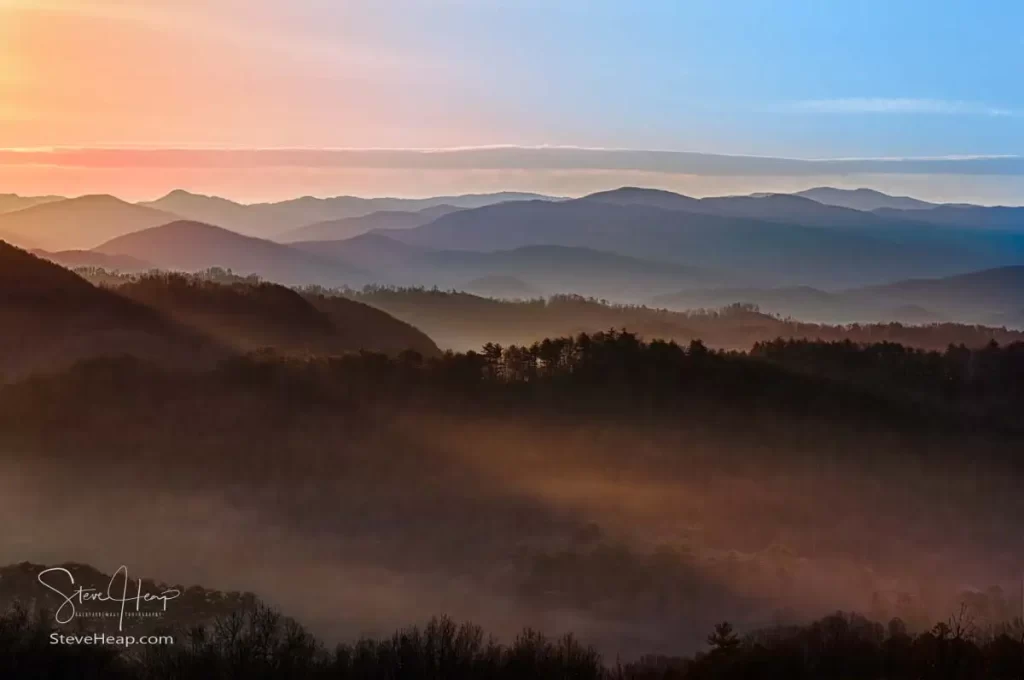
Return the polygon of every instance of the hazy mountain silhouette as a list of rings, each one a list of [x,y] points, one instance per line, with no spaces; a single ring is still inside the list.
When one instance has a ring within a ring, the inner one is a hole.
[[[513,276],[489,275],[468,282],[461,288],[472,294],[492,298],[519,299],[532,299],[540,296],[542,292],[530,286],[520,279]]]
[[[665,190],[635,187],[623,187],[616,189],[592,193],[580,199],[624,206],[629,205],[635,205],[672,210],[691,210],[700,205],[701,200]]]
[[[0,231],[0,240],[26,250],[39,250],[34,241],[19,234],[13,234]]]
[[[116,290],[119,294],[157,310],[181,324],[198,330],[227,347],[246,352],[270,347],[278,352],[305,355],[333,355],[362,350],[379,351],[396,354],[408,348],[427,356],[436,355],[439,351],[432,341],[420,331],[368,305],[342,298],[325,303],[316,295],[305,297],[296,291],[277,284],[244,282],[218,283],[183,274],[153,274],[124,284]]]
[[[715,309],[734,304],[744,304],[755,305],[764,312],[811,321],[850,321],[851,310],[845,309],[838,295],[808,286],[793,286],[776,288],[732,287],[692,289],[653,297],[652,303],[677,310],[700,309]]]
[[[435,250],[506,250],[532,245],[554,245],[583,247],[641,258],[662,260],[734,272],[742,276],[736,286],[760,282],[838,287],[879,282],[912,276],[941,276],[1015,261],[1024,251],[1024,245],[981,240],[977,243],[947,242],[906,222],[897,222],[903,230],[871,229],[815,228],[784,221],[758,220],[595,200],[591,198],[561,202],[530,201],[500,204],[446,215],[422,227],[378,232],[407,244]],[[657,195],[658,202],[676,200],[661,193]],[[1022,253],[1007,249],[1009,244]]]
[[[416,262],[430,265],[442,276],[465,279],[469,277],[482,278],[493,276],[510,277],[523,281],[528,286],[546,294],[577,293],[599,297],[612,297],[619,300],[641,300],[658,290],[669,290],[684,286],[706,286],[726,280],[725,275],[702,268],[667,262],[630,257],[588,248],[551,245],[534,245],[514,249],[483,253],[453,250],[429,252],[421,256]]]
[[[178,189],[156,200],[137,204],[169,212],[188,220],[192,220],[220,226],[241,233],[260,232],[259,220],[255,218],[253,207],[216,196],[196,194]],[[269,225],[267,234],[272,233],[273,226]]]
[[[860,343],[890,342],[943,351],[950,343],[981,347],[994,339],[1003,344],[1024,340],[1024,333],[1007,329],[951,323],[921,326],[886,321],[845,325],[828,324],[818,321],[780,317],[735,300],[726,307],[668,310],[664,306],[618,305],[571,295],[550,296],[546,299],[515,302],[487,298],[465,292],[445,292],[431,289],[372,287],[362,291],[348,293],[352,298],[370,304],[420,328],[445,349],[477,350],[487,342],[529,344],[556,333],[568,336],[597,329],[628,328],[646,338],[672,340],[685,344],[696,338],[715,348],[747,350],[756,342],[769,342],[779,338],[793,338]],[[913,315],[921,310],[902,309],[903,314]],[[889,313],[896,309],[891,303],[886,309]],[[814,291],[805,294],[814,299]]]
[[[439,355],[440,351],[432,338],[413,325],[389,314],[374,306],[338,295],[330,295],[307,292],[302,295],[311,304],[327,316],[333,324],[338,341],[344,347],[350,349],[364,349],[395,355],[410,350],[428,358]]]
[[[23,238],[26,246],[53,251],[92,248],[113,238],[175,220],[175,215],[149,208],[128,203],[109,195],[92,195],[77,198],[45,203],[13,212],[0,214],[0,233],[9,234],[19,241]]]
[[[0,241],[0,326],[6,330],[0,336],[0,377],[9,377],[44,368],[48,369],[89,357],[126,354],[201,367],[205,360],[219,353],[205,338],[179,326],[154,310],[94,286],[70,271]]]
[[[424,256],[429,250],[406,244],[379,233],[366,233],[348,239],[324,241],[308,241],[289,243],[290,247],[309,253],[331,258],[350,266],[354,266],[372,272],[376,275],[386,277],[409,266],[415,259]]]
[[[735,304],[752,305],[762,312],[802,321],[833,324],[894,322],[910,324],[921,324],[963,320],[914,303],[895,303],[884,295],[857,295],[846,292],[830,292],[807,286],[793,286],[774,288],[727,288],[693,289],[666,295],[654,296],[651,300],[654,304],[676,310],[715,309]]]
[[[72,250],[53,252],[41,250],[33,250],[33,254],[70,269],[82,267],[97,267],[113,272],[143,272],[158,268],[153,264],[127,255],[111,255],[91,250]]]
[[[947,277],[903,280],[887,284],[829,292],[810,287],[693,289],[654,297],[653,303],[676,309],[715,308],[736,303],[754,304],[767,312],[800,319],[825,322],[880,321],[897,321],[907,323],[929,323],[948,320],[968,323],[1003,324],[1014,318],[1024,296],[1024,266],[1009,266]]]
[[[65,198],[60,196],[20,196],[16,194],[0,194],[0,214],[28,208],[37,205],[65,200]]]
[[[883,217],[919,221],[946,227],[983,230],[1024,232],[1024,207],[1009,207],[999,206],[993,207],[950,205],[943,205],[924,211],[918,211],[883,209],[878,210],[874,213]]]
[[[904,280],[889,284],[863,288],[845,292],[844,297],[857,301],[874,299],[887,300],[891,305],[912,305],[940,311],[953,318],[982,323],[991,323],[997,316],[1011,313],[1021,307],[1021,302],[1024,298],[1024,266],[1008,266],[942,278]]]
[[[291,244],[296,248],[369,270],[377,283],[461,288],[469,280],[496,277],[518,279],[534,293],[550,294],[567,292],[641,300],[658,291],[676,290],[680,287],[705,286],[728,281],[731,277],[706,269],[669,262],[647,260],[581,247],[539,245],[489,252],[458,250],[432,250],[409,245],[379,233],[368,233],[348,240],[303,242]]]
[[[626,187],[589,195],[580,200],[597,201],[625,206],[636,205],[720,216],[745,218],[816,227],[840,227],[851,228],[884,227],[888,224],[884,217],[866,212],[828,205],[798,195],[769,193],[746,196],[728,196],[697,199],[666,191]]]
[[[863,211],[873,211],[882,208],[889,208],[903,210],[921,210],[934,208],[939,205],[910,197],[889,195],[872,189],[860,188],[851,190],[828,187],[817,187],[792,194],[810,199],[822,204],[843,207]]]
[[[740,196],[706,198],[701,200],[696,211],[719,215],[748,218],[818,227],[866,228],[870,227],[883,228],[887,225],[885,220],[876,215],[843,207],[825,205],[804,197],[786,194],[770,194],[762,197]]]
[[[229,269],[238,274],[254,274],[278,283],[336,285],[357,283],[363,279],[363,273],[333,260],[315,255],[273,242],[243,235],[216,226],[190,221],[177,221],[114,239],[96,248],[97,252],[112,255],[125,255],[151,262],[164,269],[186,271],[198,271],[213,267]]]
[[[439,217],[461,209],[454,206],[443,204],[412,212],[391,210],[374,212],[364,216],[344,218],[311,224],[285,233],[278,240],[283,242],[310,241],[327,241],[347,239],[378,229],[406,229],[421,226]]]
[[[396,211],[413,212],[439,205],[449,205],[459,208],[472,208],[499,202],[549,198],[540,195],[509,192],[489,194],[437,197],[421,199],[340,197],[318,198],[309,196],[273,203],[242,204],[218,197],[200,195],[181,190],[176,190],[159,199],[141,205],[168,211],[185,218],[224,227],[243,234],[264,237],[276,237],[314,223],[362,216],[381,211]]]

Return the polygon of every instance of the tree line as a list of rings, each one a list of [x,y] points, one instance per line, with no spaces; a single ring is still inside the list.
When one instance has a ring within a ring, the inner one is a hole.
[[[447,617],[436,617],[422,627],[412,626],[383,637],[367,637],[329,647],[292,619],[265,605],[257,605],[190,628],[162,630],[174,636],[175,644],[122,648],[100,645],[54,645],[50,639],[55,630],[46,611],[36,614],[18,606],[0,616],[0,670],[4,677],[89,680],[263,679],[442,680],[508,679],[597,680],[803,679],[912,680],[1017,680],[1024,675],[1024,626],[1020,620],[981,631],[964,608],[925,631],[912,634],[898,618],[884,625],[855,614],[839,612],[804,625],[779,626],[738,634],[728,622],[720,622],[709,632],[705,649],[689,656],[648,655],[635,660],[605,659],[570,633],[554,638],[527,628],[506,646],[472,623],[459,624]]]
[[[434,288],[369,285],[359,289],[334,289],[310,285],[296,290],[309,300],[322,302],[342,298],[368,304],[422,330],[442,346],[461,349],[478,347],[489,340],[528,345],[537,339],[595,331],[611,327],[626,327],[646,338],[660,338],[685,344],[698,337],[710,346],[744,351],[755,343],[780,337],[800,339],[870,343],[886,342],[940,351],[950,344],[978,348],[993,340],[1003,345],[1024,340],[1024,331],[951,322],[912,325],[896,322],[833,324],[815,323],[764,313],[756,304],[736,303],[720,308],[702,308],[680,311],[635,304],[620,304],[574,294],[559,294],[527,300],[507,300],[487,298],[460,291]],[[95,284],[115,289],[164,274],[120,274],[93,267],[75,269],[76,273]],[[217,285],[240,287],[261,285],[259,277],[238,275],[220,268],[214,268],[188,276]]]
[[[993,341],[980,348],[949,346],[945,351],[923,350],[892,343],[779,339],[755,344],[749,352],[713,350],[697,339],[685,344],[661,340],[645,341],[629,330],[611,330],[545,339],[528,345],[485,344],[479,351],[447,352],[429,357],[410,349],[394,355],[364,351],[336,355],[295,357],[269,348],[223,359],[213,370],[186,379],[212,385],[246,384],[285,387],[300,399],[328,394],[354,399],[468,399],[470,405],[480,399],[516,400],[521,405],[548,405],[555,399],[563,410],[603,406],[631,411],[673,408],[684,402],[693,408],[708,408],[725,399],[735,414],[756,406],[782,409],[808,416],[871,417],[902,427],[924,424],[940,427],[989,425],[996,430],[1018,430],[1017,410],[1024,398],[1024,342],[1001,346]],[[131,382],[140,370],[153,385],[172,380],[154,367],[127,357],[86,361],[64,373],[25,379],[0,390],[0,400],[30,419],[46,397],[37,390],[52,389],[66,395],[69,384],[102,376]]]

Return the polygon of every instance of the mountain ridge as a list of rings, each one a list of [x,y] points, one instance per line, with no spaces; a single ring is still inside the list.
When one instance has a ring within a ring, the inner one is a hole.
[[[315,293],[304,293],[275,283],[243,281],[215,281],[185,274],[150,274],[121,284],[115,289],[118,294],[158,311],[181,325],[193,328],[227,347],[244,353],[267,349],[280,353],[300,356],[335,355],[364,350],[396,355],[405,350],[417,351],[424,356],[436,356],[440,351],[430,338],[417,329],[381,311],[359,302],[340,297],[328,300]]]
[[[725,274],[704,268],[651,259],[643,259],[580,246],[530,245],[493,251],[433,250],[410,245],[379,233],[371,232],[347,240],[302,242],[291,244],[296,248],[335,258],[344,263],[361,263],[374,272],[378,283],[435,286],[446,288],[458,287],[468,281],[497,276],[520,279],[527,289],[550,294],[572,292],[600,296],[626,295],[632,300],[642,300],[651,289],[667,291],[679,286],[708,285],[728,280]]]
[[[823,228],[785,222],[673,210],[634,204],[623,205],[585,198],[555,203],[534,201],[505,203],[449,214],[420,227],[404,230],[380,230],[376,232],[410,245],[435,250],[508,250],[530,245],[553,245],[587,247],[637,258],[656,259],[741,273],[746,283],[848,287],[913,276],[949,274],[1012,262],[1003,245],[986,244],[976,252],[960,243],[948,243],[912,223],[898,222],[902,231],[890,233],[884,229]]]
[[[405,229],[421,226],[437,218],[462,209],[448,204],[441,204],[416,211],[386,210],[377,211],[366,215],[323,221],[297,228],[280,235],[277,240],[286,243],[305,241],[326,241],[347,239],[378,229]]]
[[[735,288],[697,289],[653,297],[653,302],[676,308],[713,308],[735,303],[751,303],[773,313],[796,318],[832,322],[871,321],[937,322],[955,319],[963,322],[998,325],[1000,319],[1014,319],[1024,295],[1024,265],[1010,265],[943,277],[923,277],[899,280],[884,284],[852,288],[838,291],[827,291],[807,286],[771,288]]]
[[[110,195],[94,194],[36,205],[12,212],[0,214],[0,232],[27,239],[25,245],[50,251],[90,249],[114,238],[137,231],[175,220],[177,215],[126,202]]]
[[[218,226],[187,220],[179,220],[113,239],[92,250],[108,255],[126,255],[155,264],[164,269],[192,272],[217,267],[231,270],[241,274],[254,274],[279,283],[297,284],[341,285],[362,280],[364,273],[352,267],[347,267],[338,262],[267,240],[240,234]]]
[[[178,365],[202,366],[223,353],[208,338],[176,324],[155,310],[93,285],[69,270],[4,242],[0,242],[0,327],[17,331],[0,334],[0,376],[8,378],[43,368],[59,367],[79,360],[101,356],[116,356],[125,353]]]
[[[63,196],[50,195],[30,196],[22,196],[18,194],[10,193],[0,194],[0,214],[11,212],[46,203],[55,202],[66,200]]]
[[[366,198],[351,196],[339,196],[324,198],[305,196],[274,202],[241,203],[215,196],[207,196],[177,189],[153,201],[139,203],[144,206],[168,211],[190,220],[214,224],[246,235],[267,238],[285,237],[289,232],[320,222],[365,216],[377,211],[395,211],[410,212],[442,204],[448,204],[458,208],[477,207],[499,202],[534,199],[559,200],[545,195],[513,192],[441,196],[418,199],[382,197],[378,198]]]
[[[936,207],[941,204],[921,200],[907,196],[897,196],[867,188],[845,189],[823,186],[796,192],[792,195],[801,196],[823,204],[865,211],[872,211],[882,208],[891,208],[905,210],[926,210]]]

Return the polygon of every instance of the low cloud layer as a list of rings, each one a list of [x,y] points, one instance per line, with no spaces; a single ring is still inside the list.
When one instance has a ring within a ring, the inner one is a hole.
[[[689,152],[578,148],[574,147],[521,147],[502,146],[428,150],[416,149],[85,149],[0,149],[0,166],[50,166],[74,168],[161,168],[174,169],[228,168],[369,169],[452,170],[520,170],[535,171],[568,170],[628,171],[720,177],[796,177],[855,174],[935,174],[1024,176],[1024,156],[960,156],[925,158],[864,158],[804,159],[706,154]]]

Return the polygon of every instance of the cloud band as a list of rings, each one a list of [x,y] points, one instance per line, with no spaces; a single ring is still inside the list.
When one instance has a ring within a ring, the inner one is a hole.
[[[551,147],[516,147],[504,146],[449,149],[156,149],[148,148],[0,149],[0,165],[13,166],[35,165],[82,168],[293,168],[453,170],[527,170],[542,171],[577,170],[632,171],[709,176],[801,176],[859,174],[940,174],[1024,176],[1024,156],[978,156],[923,158],[884,158],[794,159],[773,157],[733,156],[689,152]]]

